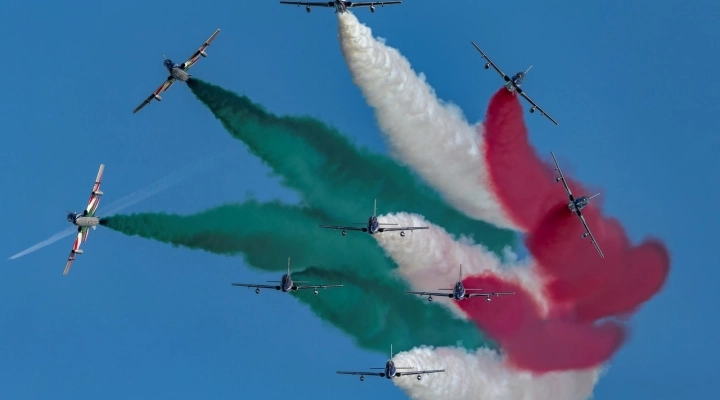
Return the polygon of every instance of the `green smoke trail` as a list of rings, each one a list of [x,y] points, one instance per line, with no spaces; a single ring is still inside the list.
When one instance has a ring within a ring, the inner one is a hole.
[[[364,221],[371,211],[374,198],[378,200],[379,214],[402,211],[424,215],[431,222],[440,224],[450,233],[467,235],[479,240],[491,251],[500,254],[504,247],[514,244],[515,232],[497,228],[484,222],[468,218],[444,203],[438,194],[420,182],[412,172],[388,157],[354,145],[342,134],[318,120],[308,117],[275,116],[249,99],[215,85],[193,78],[188,81],[188,85],[198,99],[206,105],[232,136],[244,142],[253,153],[269,164],[273,171],[283,177],[282,183],[299,191],[307,204],[325,211],[328,217],[320,223],[341,224]]]
[[[350,240],[335,235],[330,239],[314,226],[325,217],[323,211],[274,203],[261,203],[249,201],[241,204],[225,205],[189,216],[150,213],[114,216],[102,219],[100,224],[129,235],[137,235],[167,243],[229,255],[243,254],[249,264],[267,271],[284,271],[286,257],[291,256],[295,279],[309,280],[318,284],[343,283],[343,288],[323,291],[318,297],[310,293],[292,294],[312,309],[315,314],[354,337],[360,347],[385,352],[391,343],[401,350],[407,350],[419,344],[439,346],[458,345],[474,348],[481,346],[494,346],[472,324],[453,317],[442,307],[405,294],[406,284],[391,273],[393,266],[369,235],[357,235]]]

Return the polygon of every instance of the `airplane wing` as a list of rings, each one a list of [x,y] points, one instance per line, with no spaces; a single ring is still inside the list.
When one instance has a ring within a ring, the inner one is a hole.
[[[363,232],[367,231],[367,228],[349,227],[339,226],[319,225],[318,226],[318,227],[327,229],[344,230],[359,231],[363,231]]]
[[[554,161],[556,167],[555,168],[557,172],[558,170],[559,177],[556,178],[556,181],[560,180],[563,184],[570,201],[574,201],[574,198],[567,184],[557,161],[555,157],[553,152],[551,152],[551,155]]]
[[[337,285],[308,285],[296,286],[297,291],[298,290],[305,289],[322,289],[336,287],[343,287],[342,283]]]
[[[386,373],[374,372],[365,372],[345,371],[337,371],[338,374],[358,375],[369,376],[375,376],[384,377]]]
[[[250,284],[236,283],[232,283],[232,286],[236,286],[254,288],[263,288],[280,290],[280,286],[278,285],[268,285]]]
[[[334,7],[334,2],[330,1],[331,2],[302,2],[284,1],[280,1],[281,4],[298,5],[298,6],[303,5],[307,6],[326,7]]]
[[[95,213],[99,205],[100,198],[103,194],[100,190],[101,182],[104,171],[104,164],[101,164],[93,186],[87,206],[84,213],[85,216],[94,216]]]
[[[63,276],[66,276],[68,274],[72,264],[75,259],[75,255],[80,253],[78,251],[83,240],[83,229],[78,228],[78,232],[72,248],[67,260],[63,273]]]
[[[451,293],[430,292],[421,292],[411,291],[407,291],[404,293],[410,294],[414,294],[422,296],[436,296],[449,297],[453,297],[453,294]]]
[[[491,293],[467,293],[466,296],[467,298],[478,297],[487,297],[503,295],[513,295],[516,293],[514,292],[495,292]]]
[[[169,76],[165,82],[159,87],[149,96],[137,107],[133,111],[134,114],[151,102],[153,98],[161,99],[160,94],[165,91],[169,89],[173,84],[176,79],[171,76]]]
[[[396,4],[400,4],[403,2],[401,1],[388,1],[386,2],[347,2],[347,7],[368,7],[376,5],[382,6],[387,5]]]
[[[414,375],[429,374],[434,373],[445,372],[444,368],[439,370],[428,370],[420,371],[400,372],[396,372],[395,376],[397,377],[401,376],[410,375]],[[400,369],[399,367],[396,368]]]
[[[493,61],[480,49],[478,45],[471,41],[471,42],[476,49],[481,53],[482,57],[486,60],[488,64],[494,68],[501,76],[506,82],[510,81],[510,77],[509,77],[501,71]]]
[[[516,91],[522,96],[529,102],[531,103],[534,108],[538,110],[541,114],[545,116],[556,125],[559,123],[548,114],[536,103],[523,91],[519,90]]]
[[[587,233],[596,249],[601,257],[604,258],[604,255],[601,250],[599,246],[591,232],[589,227],[586,222],[582,214],[579,214],[579,217]]]
[[[429,229],[429,227],[398,227],[396,228],[381,228],[377,229],[381,232],[394,231],[414,230],[425,229]]]
[[[206,57],[205,49],[208,47],[220,31],[218,28],[211,36],[208,40],[206,40],[203,44],[193,55],[189,57],[187,61],[182,64],[182,68],[186,71],[198,61],[201,56]]]

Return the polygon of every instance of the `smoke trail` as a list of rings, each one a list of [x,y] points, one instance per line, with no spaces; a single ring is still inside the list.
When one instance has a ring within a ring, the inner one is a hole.
[[[661,289],[669,271],[669,255],[663,244],[650,238],[637,246],[631,245],[625,231],[617,220],[603,217],[596,205],[589,205],[582,213],[606,256],[600,259],[590,242],[579,237],[584,230],[580,222],[567,210],[565,193],[559,183],[554,182],[554,167],[541,161],[529,144],[521,106],[515,96],[501,88],[491,99],[486,119],[486,164],[490,170],[493,185],[506,210],[517,224],[527,231],[526,245],[549,280],[548,294],[556,302],[572,302],[579,318],[586,321],[632,312]],[[574,180],[568,177],[568,184],[576,196],[588,192]]]
[[[211,158],[204,158],[193,164],[176,171],[170,175],[155,182],[143,188],[110,203],[105,207],[104,214],[111,215],[121,211],[150,197],[155,195],[180,182],[186,178],[192,175],[210,167]],[[66,229],[53,235],[49,238],[34,245],[8,258],[15,259],[31,253],[49,245],[59,240],[77,233],[77,227],[72,226]],[[228,155],[227,151],[224,155]]]
[[[372,211],[373,199],[378,199],[378,211],[396,209],[417,212],[442,222],[448,231],[482,237],[486,246],[495,252],[514,242],[515,233],[505,230],[498,229],[486,223],[467,218],[444,203],[436,193],[420,183],[410,171],[387,157],[355,146],[336,130],[315,119],[307,117],[280,117],[268,112],[245,97],[197,79],[191,79],[187,84],[198,99],[208,107],[233,137],[244,142],[252,153],[263,159],[275,172],[283,177],[283,184],[300,191],[307,203],[325,212],[330,218],[321,223],[345,223],[362,221]]]
[[[505,353],[509,364],[525,369],[541,372],[594,367],[608,359],[620,346],[624,337],[623,326],[616,322],[589,323],[576,318],[571,306],[559,307],[544,300],[539,278],[533,267],[501,266],[498,258],[486,252],[482,246],[456,241],[439,226],[432,225],[425,236],[416,236],[402,243],[391,236],[378,236],[377,241],[399,265],[399,271],[415,290],[433,290],[453,284],[457,279],[457,268],[460,263],[468,274],[463,281],[466,288],[479,288],[486,292],[513,291],[516,295],[504,296],[487,303],[482,299],[469,299],[458,302],[448,299],[437,299],[450,307],[458,307],[476,323],[482,330],[499,343]],[[388,221],[401,224],[428,224],[420,216],[397,214],[384,217]]]
[[[359,87],[370,105],[375,108],[377,119],[381,128],[385,132],[394,152],[434,187],[438,189],[451,204],[469,216],[487,221],[504,228],[513,227],[487,185],[487,172],[482,168],[482,143],[457,106],[443,102],[437,98],[433,90],[425,81],[424,76],[418,76],[412,69],[408,61],[396,50],[373,38],[371,30],[349,13],[338,14],[340,45],[354,81]],[[431,216],[420,212],[433,220],[439,221]]]
[[[291,256],[294,268],[312,267],[296,274],[295,278],[312,280],[319,283],[342,283],[345,287],[324,291],[320,295],[296,294],[297,298],[310,306],[317,315],[354,337],[360,347],[385,352],[392,342],[407,350],[418,343],[466,346],[470,348],[492,345],[471,323],[455,318],[440,306],[427,307],[418,299],[405,295],[406,285],[393,274],[393,265],[367,234],[351,238],[343,238],[314,227],[326,216],[316,209],[299,208],[278,203],[260,203],[249,201],[242,204],[223,205],[192,216],[147,213],[101,219],[101,224],[128,235],[136,235],[174,245],[228,255],[243,254],[248,264],[267,271],[284,271],[286,257]]]
[[[594,386],[598,379],[599,371],[595,369],[575,371],[554,372],[538,375],[527,372],[519,372],[508,367],[496,352],[486,349],[479,349],[474,354],[461,349],[420,347],[394,356],[395,365],[416,367],[416,369],[445,368],[447,372],[423,376],[421,381],[408,377],[397,378],[393,381],[413,399],[422,400],[435,400],[440,392],[443,398],[462,400],[515,400],[520,399],[549,400],[583,400],[590,397]]]

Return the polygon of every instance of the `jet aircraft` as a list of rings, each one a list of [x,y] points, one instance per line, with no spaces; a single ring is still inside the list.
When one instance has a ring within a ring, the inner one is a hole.
[[[471,41],[474,47],[480,52],[482,56],[487,62],[484,66],[485,70],[492,66],[497,71],[506,82],[505,86],[508,91],[512,92],[516,92],[519,94],[532,104],[531,113],[534,113],[536,109],[543,115],[545,116],[556,125],[559,123],[548,114],[523,91],[521,85],[526,75],[532,67],[532,64],[525,72],[519,72],[510,77],[503,73],[497,66],[478,46],[478,45]]]
[[[314,294],[318,295],[318,289],[322,289],[334,287],[341,287],[344,285],[295,285],[298,283],[308,283],[303,281],[293,281],[290,272],[290,258],[288,258],[288,268],[287,273],[283,275],[280,281],[267,281],[270,282],[276,282],[280,285],[264,285],[254,284],[232,283],[233,286],[237,286],[253,288],[256,288],[254,293],[259,294],[261,288],[280,290],[283,292],[287,292],[306,289],[313,289]]]
[[[425,292],[407,291],[408,294],[416,294],[421,296],[426,295],[428,296],[428,302],[433,300],[432,296],[448,297],[459,301],[465,299],[473,297],[486,297],[487,302],[491,302],[491,296],[510,295],[516,294],[513,292],[504,292],[482,293],[478,293],[475,291],[480,291],[483,289],[473,289],[465,288],[462,279],[462,265],[460,265],[459,277],[453,289],[437,289],[444,291],[449,291],[452,293],[430,292]],[[475,293],[468,293],[468,291],[474,292]]]
[[[393,353],[391,344],[390,355],[390,359],[387,360],[385,367],[375,368],[370,368],[368,369],[383,370],[385,372],[364,372],[342,371],[337,371],[338,374],[360,375],[360,380],[364,382],[365,376],[375,376],[384,377],[388,379],[394,379],[392,378],[408,375],[417,375],[417,380],[422,380],[422,374],[427,374],[443,372],[445,371],[445,369],[431,370],[402,372],[397,370],[410,370],[414,368],[410,367],[399,367],[392,361]]]
[[[212,35],[188,60],[181,64],[174,63],[174,62],[163,55],[165,59],[163,63],[170,74],[164,83],[159,87],[138,106],[132,112],[136,113],[146,105],[150,103],[154,99],[160,101],[162,100],[161,93],[167,90],[173,85],[176,80],[187,82],[191,75],[187,73],[187,70],[195,64],[199,60],[200,56],[207,57],[206,49],[211,43],[220,31],[218,28]]]
[[[551,152],[552,157],[556,166],[555,168],[559,175],[555,180],[557,182],[562,182],[569,199],[568,207],[570,211],[579,217],[586,231],[582,236],[584,238],[590,236],[591,241],[597,250],[600,256],[604,259],[604,256],[599,246],[591,232],[582,214],[581,210],[588,205],[591,199],[599,195],[599,193],[589,197],[585,196],[575,198],[572,194],[556,159],[553,152]]]
[[[341,235],[345,236],[347,231],[360,231],[372,234],[393,231],[400,231],[400,236],[406,236],[404,231],[409,230],[427,229],[430,227],[400,227],[386,228],[381,226],[397,226],[397,224],[381,223],[378,222],[376,214],[376,206],[377,202],[375,198],[373,215],[369,217],[367,223],[354,223],[354,225],[367,225],[363,227],[335,226],[331,225],[320,225],[317,227],[329,229],[342,230]]]
[[[90,226],[95,230],[99,222],[99,218],[94,215],[99,205],[100,197],[104,194],[100,189],[101,181],[104,170],[104,164],[101,164],[94,184],[90,196],[87,206],[82,214],[69,212],[67,216],[67,220],[78,227],[76,238],[66,263],[63,275],[67,275],[75,258],[75,254],[82,254],[83,252],[79,246],[86,241],[88,236]]]
[[[402,1],[359,2],[336,0],[333,1],[319,2],[304,2],[284,1],[280,1],[281,4],[297,5],[298,7],[304,5],[307,12],[311,12],[311,7],[315,6],[320,7],[331,7],[335,8],[335,13],[343,13],[348,12],[348,8],[359,7],[369,7],[371,12],[375,13],[375,4],[384,7],[384,5],[401,4]]]

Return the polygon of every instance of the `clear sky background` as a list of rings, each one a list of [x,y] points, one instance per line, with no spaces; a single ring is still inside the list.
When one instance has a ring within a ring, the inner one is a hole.
[[[469,43],[474,39],[508,75],[534,64],[523,88],[561,124],[557,127],[537,114],[525,114],[533,143],[543,155],[555,151],[565,172],[603,190],[605,212],[621,220],[635,243],[650,235],[664,239],[671,253],[671,272],[665,288],[632,318],[630,339],[611,361],[595,392],[597,399],[677,398],[712,399],[720,389],[717,377],[718,283],[718,218],[714,205],[720,194],[717,159],[720,142],[718,66],[720,3],[712,1],[449,1],[407,0],[400,6],[354,11],[358,17],[409,59],[415,70],[423,72],[440,97],[458,104],[472,123],[484,118],[487,101],[502,83],[495,73],[483,70],[481,58]],[[106,163],[102,206],[207,156],[214,158],[213,167],[127,210],[190,213],[246,198],[296,200],[240,142],[231,138],[183,84],[178,84],[136,115],[130,112],[166,78],[162,54],[182,63],[217,27],[223,30],[191,73],[197,77],[246,95],[278,114],[311,114],[349,134],[357,143],[385,153],[386,147],[372,113],[349,77],[337,39],[337,20],[331,9],[305,10],[266,0],[200,2],[131,0],[123,2],[8,2],[3,5],[0,31],[1,65],[0,206],[5,212],[0,255],[10,256],[67,227],[66,210],[83,210],[99,163]],[[240,259],[177,248],[100,228],[92,233],[68,277],[60,275],[73,240],[72,236],[20,259],[0,261],[0,399],[287,398],[402,399],[406,396],[389,381],[335,375],[335,371],[382,366],[388,355],[357,350],[350,338],[324,323],[290,296],[268,292],[258,295],[229,285],[232,281],[260,282],[277,277],[250,270]],[[282,248],[277,263],[286,263]]]

